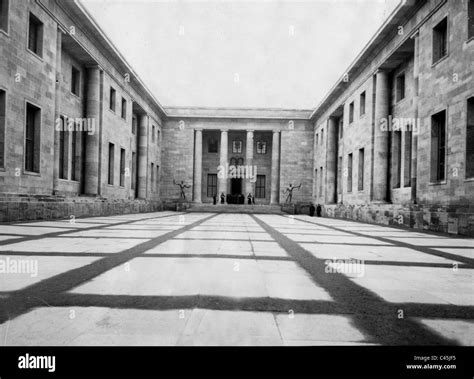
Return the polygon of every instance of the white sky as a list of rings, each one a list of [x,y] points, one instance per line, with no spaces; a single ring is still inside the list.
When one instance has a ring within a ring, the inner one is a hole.
[[[310,0],[302,1],[280,0],[219,1],[215,0],[200,1],[126,0],[81,0],[105,32],[163,106],[262,107],[313,109],[341,76],[400,0]]]

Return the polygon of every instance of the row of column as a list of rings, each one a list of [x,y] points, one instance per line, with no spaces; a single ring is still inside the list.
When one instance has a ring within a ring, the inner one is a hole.
[[[92,134],[87,133],[85,148],[85,176],[84,191],[86,195],[96,196],[100,195],[100,186],[99,173],[101,170],[101,162],[100,158],[101,152],[101,101],[101,94],[103,89],[102,80],[103,73],[99,66],[94,66],[87,69],[86,113],[86,117],[90,120],[95,123],[95,132]],[[136,189],[137,197],[143,199],[147,198],[147,176],[148,154],[148,140],[149,116],[145,113],[141,113],[138,117],[137,170],[133,175],[137,175],[137,184]]]
[[[271,189],[270,204],[279,204],[279,186],[280,164],[280,130],[273,130],[272,147],[271,176]],[[203,144],[202,133],[202,129],[198,128],[195,131],[194,163],[193,201],[197,203],[202,203],[202,148]],[[225,168],[229,161],[228,152],[228,129],[221,129],[220,144],[220,155],[219,164]],[[254,130],[247,130],[246,141],[246,166],[253,166],[254,140]],[[228,186],[227,188],[228,180],[226,177],[218,177],[218,196],[222,193],[227,194]],[[245,193],[254,193],[254,184],[246,179],[245,184]]]

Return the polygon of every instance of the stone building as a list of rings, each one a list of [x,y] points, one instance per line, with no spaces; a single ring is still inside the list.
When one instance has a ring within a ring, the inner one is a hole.
[[[81,4],[73,1],[43,0],[0,0],[0,199],[0,221],[11,221],[100,215],[158,210],[180,198],[179,182],[185,183],[186,199],[194,204],[211,203],[214,195],[225,194],[228,202],[238,202],[249,193],[254,194],[256,205],[275,205],[284,202],[284,190],[290,184],[302,186],[293,193],[297,204],[320,203],[326,216],[338,217],[474,235],[474,9],[473,0],[414,0],[402,2],[389,17],[320,104],[313,110],[255,109],[165,108],[159,103]]]

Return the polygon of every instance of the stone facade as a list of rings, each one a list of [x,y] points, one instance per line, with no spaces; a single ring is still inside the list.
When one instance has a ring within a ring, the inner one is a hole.
[[[225,164],[257,167],[257,174],[265,177],[256,203],[275,206],[285,201],[284,189],[290,184],[302,186],[294,192],[294,212],[306,212],[309,202],[322,204],[324,215],[372,222],[399,225],[474,236],[474,153],[472,149],[474,110],[474,38],[468,34],[468,13],[473,1],[422,0],[403,2],[399,5],[317,108],[311,111],[274,109],[163,108],[81,5],[72,1],[44,0],[4,1],[8,13],[0,27],[0,220],[9,221],[149,211],[176,205],[180,193],[175,181],[186,183],[186,202],[178,202],[182,210],[190,204],[212,202],[212,193],[257,193],[256,183],[245,179],[241,182],[221,177],[210,187],[210,175],[218,174],[219,167]],[[241,141],[241,151],[234,152],[233,141]],[[256,150],[258,142],[265,143],[265,154]],[[58,125],[72,125],[66,132],[58,131]]]

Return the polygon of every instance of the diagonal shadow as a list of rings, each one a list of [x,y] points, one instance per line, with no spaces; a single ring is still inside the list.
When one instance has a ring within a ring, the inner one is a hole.
[[[24,237],[13,240],[14,241],[8,240],[0,241],[0,246],[3,246],[15,243],[19,243],[28,241],[39,240],[44,238],[48,238],[61,237],[65,235],[74,233],[84,231],[98,230],[106,228],[109,226],[114,226],[127,225],[135,223],[141,220],[128,220],[126,221],[112,224],[108,223],[103,225],[84,228],[76,228],[70,229],[63,231],[47,233],[39,235],[24,236]],[[167,215],[144,218],[143,220],[158,219],[166,218],[170,217],[174,217],[184,213],[176,213]]]
[[[38,306],[44,305],[43,300],[64,291],[67,291],[96,277],[105,272],[123,264],[166,241],[206,221],[216,216],[210,215],[183,227],[160,236],[156,238],[142,243],[119,253],[115,253],[84,266],[57,275],[17,291],[12,291],[10,297],[1,301],[0,314],[0,324],[5,322]]]
[[[405,247],[414,250],[431,255],[442,257],[447,259],[461,262],[470,265],[474,265],[474,259],[469,258],[460,256],[450,253],[442,252],[430,247],[424,246],[414,245],[407,242],[398,241],[390,239],[386,237],[372,235],[370,236],[354,231],[344,230],[347,233],[357,236],[362,237],[369,238],[401,247]],[[342,229],[334,226],[328,225],[324,225],[301,218],[297,217],[296,220],[309,224],[321,226],[338,231],[344,231]],[[441,248],[450,248],[450,246],[444,246]],[[375,245],[369,245],[372,246],[377,246]]]
[[[326,267],[325,260],[317,258],[298,244],[252,214],[253,219],[272,236],[280,245],[311,277],[315,283],[327,291],[334,300],[345,307],[345,313],[351,313],[353,322],[358,329],[364,332],[373,341],[386,345],[457,345],[455,340],[446,338],[433,332],[423,325],[407,318],[399,319],[396,306],[386,301],[371,291],[359,286],[343,274],[337,273],[329,274],[325,272]]]

